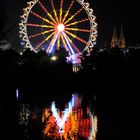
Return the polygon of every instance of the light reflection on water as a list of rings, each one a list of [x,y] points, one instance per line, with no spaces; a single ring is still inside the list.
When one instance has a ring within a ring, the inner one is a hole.
[[[30,139],[34,140],[35,138],[41,140],[46,140],[50,139],[57,140],[78,140],[83,139],[90,140],[94,140],[96,139],[97,127],[97,118],[94,106],[94,102],[96,102],[92,99],[88,100],[89,102],[90,103],[85,103],[88,101],[84,101],[84,97],[78,94],[72,94],[70,100],[68,101],[62,101],[58,103],[54,100],[50,102],[48,102],[40,107],[38,106],[34,106],[27,104],[20,103],[19,108],[19,127],[25,139]],[[62,106],[63,103],[63,108]]]

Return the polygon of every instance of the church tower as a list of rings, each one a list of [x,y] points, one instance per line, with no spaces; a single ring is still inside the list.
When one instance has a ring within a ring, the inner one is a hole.
[[[110,46],[110,48],[114,48],[118,46],[120,48],[125,48],[126,46],[125,38],[124,37],[122,25],[121,24],[121,29],[119,39],[117,36],[116,29],[115,25],[114,28],[113,34]]]
[[[110,46],[110,48],[114,48],[119,45],[119,43],[116,31],[116,26],[114,26],[114,29],[112,38]]]
[[[124,37],[122,25],[121,26],[121,30],[119,40],[119,48],[125,48],[126,46],[125,38]]]

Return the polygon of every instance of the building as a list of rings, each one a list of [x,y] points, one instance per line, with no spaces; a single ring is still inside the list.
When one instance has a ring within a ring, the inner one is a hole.
[[[116,27],[115,25],[114,28],[114,29],[112,38],[110,46],[110,48],[116,48],[114,47],[125,48],[126,46],[126,44],[123,32],[123,29],[121,25],[121,28],[119,37],[117,36]]]

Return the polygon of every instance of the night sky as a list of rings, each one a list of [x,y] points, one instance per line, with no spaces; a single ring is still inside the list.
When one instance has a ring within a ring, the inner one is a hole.
[[[99,47],[103,45],[104,45],[105,42],[109,43],[112,36],[114,25],[116,25],[117,31],[119,37],[121,23],[122,24],[127,45],[133,45],[140,44],[139,33],[140,32],[139,25],[140,24],[139,20],[139,16],[138,5],[136,1],[136,0],[131,1],[117,0],[104,0],[106,1],[100,0],[87,0],[90,4],[90,8],[91,6],[94,10],[94,14],[97,18],[98,28],[98,41],[97,43]],[[26,8],[26,3],[28,0],[2,0],[0,1],[1,9],[3,9],[5,11],[9,18],[9,20],[8,24],[11,23],[13,27],[13,30],[11,34],[13,37],[14,43],[17,44],[19,43],[18,32],[18,27],[19,17],[22,13],[22,10],[25,6]]]

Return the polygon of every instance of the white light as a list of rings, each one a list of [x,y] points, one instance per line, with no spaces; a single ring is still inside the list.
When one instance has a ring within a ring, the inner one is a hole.
[[[63,32],[65,28],[64,25],[65,24],[58,24],[57,28],[59,32]]]
[[[58,110],[55,105],[55,102],[52,102],[51,109],[53,113],[54,117],[55,116],[57,124],[59,127],[59,133],[63,133],[64,125],[67,120],[69,115],[72,111],[73,106],[74,108],[74,104],[75,98],[74,100],[75,96],[72,96],[72,98],[70,102],[68,104],[68,108],[66,108],[64,112],[64,115],[61,119],[58,114],[58,113],[57,109]]]

